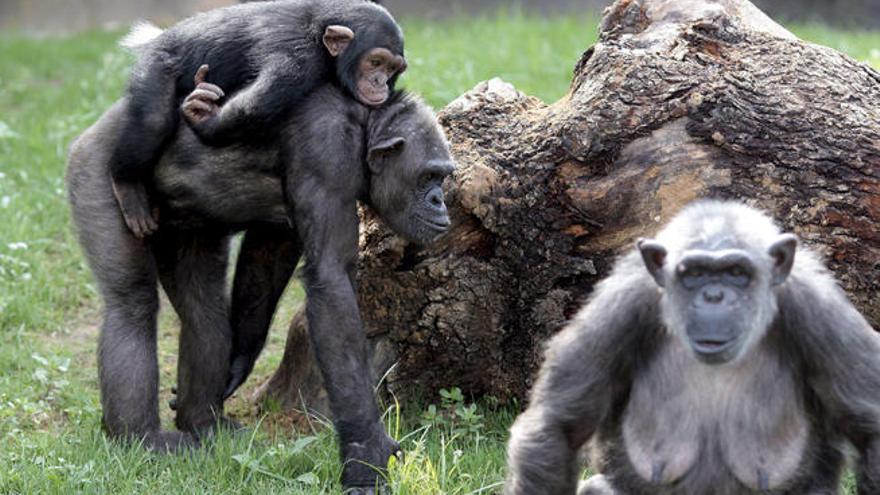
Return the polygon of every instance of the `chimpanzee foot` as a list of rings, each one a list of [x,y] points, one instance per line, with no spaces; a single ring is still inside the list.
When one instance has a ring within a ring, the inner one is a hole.
[[[127,226],[138,239],[142,239],[154,233],[158,228],[158,210],[151,210],[147,193],[144,184],[140,182],[133,182],[117,181],[111,179],[112,189]]]
[[[148,450],[159,453],[175,453],[183,450],[195,448],[199,446],[199,440],[188,432],[166,431],[157,431],[148,434],[143,437],[143,446]]]
[[[392,439],[384,432],[382,427],[377,439],[371,439],[363,443],[357,442],[348,443],[342,447],[342,454],[344,464],[342,478],[344,493],[355,495],[376,495],[388,493],[385,481],[387,473],[387,466],[389,458],[394,456],[402,459],[403,453],[399,443]]]
[[[224,415],[221,415],[213,420],[196,423],[187,421],[182,422],[178,416],[178,428],[184,431],[191,433],[200,439],[209,438],[213,436],[217,431],[221,430],[236,434],[249,431],[249,429],[237,421]],[[178,411],[179,405],[176,395],[177,391],[176,387],[171,387],[171,393],[175,395],[168,403],[169,408],[174,411]]]

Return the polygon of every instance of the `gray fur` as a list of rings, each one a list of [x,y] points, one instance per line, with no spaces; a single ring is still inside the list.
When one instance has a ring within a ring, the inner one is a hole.
[[[817,257],[804,247],[798,248],[790,275],[777,286],[770,275],[776,261],[767,252],[781,233],[767,216],[742,204],[710,201],[689,206],[658,234],[656,241],[667,249],[666,282],[662,290],[650,275],[637,248],[618,261],[609,277],[598,285],[588,304],[550,343],[527,410],[516,421],[511,432],[507,494],[654,495],[837,494],[847,443],[856,448],[859,494],[880,493],[880,442],[880,338],[851,304]],[[675,270],[678,260],[695,247],[704,250],[739,249],[751,255],[759,269],[749,287],[747,335],[727,361],[710,365],[698,359],[684,330]],[[578,450],[589,440],[595,446],[594,467],[600,474],[578,486]]]

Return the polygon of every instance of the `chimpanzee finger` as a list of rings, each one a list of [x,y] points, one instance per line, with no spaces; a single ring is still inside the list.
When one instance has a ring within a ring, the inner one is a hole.
[[[152,234],[154,230],[151,224],[151,220],[147,217],[139,219],[138,223],[141,237],[144,238]]]
[[[125,221],[127,226],[132,233],[137,239],[142,240],[144,237],[143,233],[140,228],[138,221],[134,219],[130,219],[126,218]]]
[[[153,216],[149,216],[144,219],[144,226],[145,230],[144,231],[145,235],[151,235],[155,233],[158,229],[158,223],[151,217]]]
[[[206,90],[217,94],[221,98],[225,96],[225,92],[218,86],[212,83],[202,82],[197,85],[196,88],[198,90]]]
[[[142,218],[137,221],[137,232],[136,237],[139,239],[145,239],[149,234],[149,230]]]
[[[189,94],[187,98],[190,99],[206,100],[207,101],[215,102],[221,98],[223,95],[206,89],[198,89],[198,88]],[[206,85],[204,82],[199,88]]]
[[[185,101],[184,105],[184,109],[191,112],[198,113],[203,113],[208,114],[213,110],[213,106],[210,104],[201,100],[195,99]]]
[[[204,64],[199,67],[194,77],[194,82],[196,86],[204,82],[207,76],[209,69],[209,64]]]
[[[126,212],[126,210],[123,210],[123,218],[126,225],[131,233],[138,239],[143,239],[143,235],[140,228],[139,222],[137,217]]]

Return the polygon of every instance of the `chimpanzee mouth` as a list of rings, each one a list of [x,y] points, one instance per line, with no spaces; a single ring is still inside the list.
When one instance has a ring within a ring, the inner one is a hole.
[[[691,339],[691,347],[698,356],[702,358],[721,358],[725,352],[735,345],[736,339],[706,338],[699,339]]]
[[[442,234],[449,230],[451,223],[448,217],[444,217],[441,219],[431,219],[420,217],[419,216],[419,220],[426,226],[430,229],[438,234]]]
[[[360,100],[365,104],[369,106],[376,106],[380,105],[386,101],[388,96],[386,91],[370,91],[361,89],[358,91]]]

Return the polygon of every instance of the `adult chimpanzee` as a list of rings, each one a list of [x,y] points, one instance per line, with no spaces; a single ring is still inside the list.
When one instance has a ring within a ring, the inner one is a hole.
[[[130,78],[126,108],[110,162],[115,194],[129,227],[139,237],[152,234],[157,227],[155,210],[151,210],[145,184],[164,147],[176,131],[181,99],[189,93],[186,103],[193,112],[201,112],[200,118],[187,121],[203,142],[218,146],[271,136],[289,111],[314,89],[324,82],[336,81],[362,103],[373,106],[383,104],[393,88],[398,75],[406,69],[402,31],[383,7],[363,0],[288,0],[281,2],[259,2],[222,8],[194,16],[167,30],[144,46],[138,46],[139,57]],[[192,81],[198,68],[201,76]]]
[[[318,89],[298,107],[276,141],[215,148],[204,145],[188,126],[181,126],[157,166],[153,185],[163,212],[162,228],[146,244],[132,236],[115,204],[108,172],[115,137],[123,125],[128,102],[122,99],[76,141],[71,150],[68,178],[74,221],[106,306],[98,353],[104,425],[112,437],[142,439],[150,449],[174,449],[187,444],[222,420],[222,397],[228,381],[233,331],[248,334],[249,328],[231,329],[225,285],[229,235],[234,231],[247,228],[233,290],[234,325],[268,325],[275,303],[303,252],[306,260],[307,313],[316,354],[323,374],[345,463],[342,483],[347,487],[371,487],[398,445],[385,433],[373,395],[367,360],[367,346],[358,311],[353,282],[358,240],[357,200],[366,202],[396,231],[415,242],[428,243],[447,229],[449,222],[440,184],[453,168],[446,142],[432,112],[415,98],[395,93],[385,105],[372,110],[349,98],[332,84]],[[157,397],[158,381],[156,346],[157,279],[162,283],[182,322],[178,367],[177,432],[160,431]],[[278,172],[283,161],[289,176],[285,200]]]
[[[815,255],[797,246],[796,237],[781,233],[764,214],[738,203],[704,202],[687,207],[653,240],[640,240],[638,248],[621,259],[573,322],[551,341],[528,408],[513,425],[509,449],[508,494],[575,494],[577,481],[577,450],[593,437],[600,473],[580,485],[579,495],[836,494],[844,460],[842,450],[847,442],[857,449],[859,494],[880,494],[880,339],[845,296]]]

